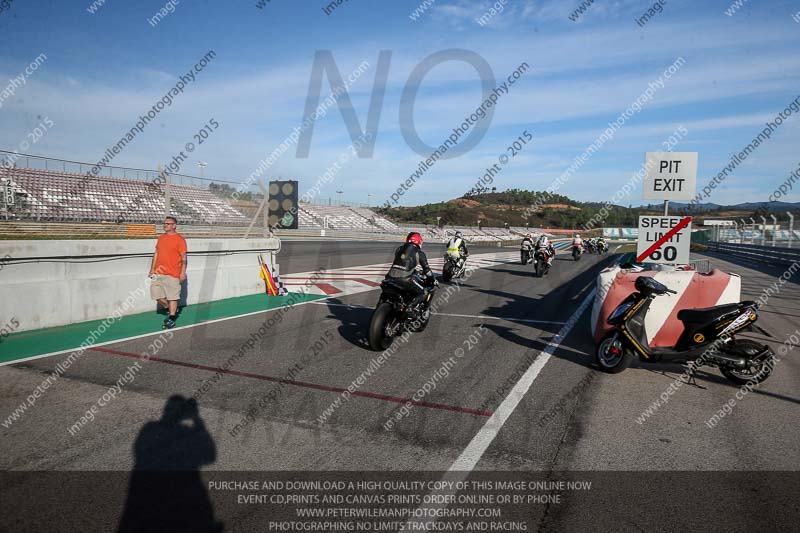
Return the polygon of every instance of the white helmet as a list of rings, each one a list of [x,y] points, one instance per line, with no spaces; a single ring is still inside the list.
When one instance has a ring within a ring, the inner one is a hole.
[[[576,238],[580,238],[580,234],[576,234],[575,237]]]
[[[539,238],[539,244],[542,246],[549,246],[549,241],[547,237],[543,235]]]

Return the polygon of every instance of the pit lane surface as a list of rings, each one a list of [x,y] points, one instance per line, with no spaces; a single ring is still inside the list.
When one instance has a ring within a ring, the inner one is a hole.
[[[270,313],[177,331],[153,361],[143,363],[134,380],[73,436],[68,429],[122,377],[148,345],[148,338],[124,342],[86,353],[15,425],[3,430],[4,453],[0,462],[4,470],[131,470],[134,466],[133,443],[146,423],[160,418],[167,398],[177,393],[189,397],[211,382],[198,400],[200,415],[217,451],[205,470],[394,470],[445,470],[451,467],[513,386],[593,289],[596,272],[614,258],[585,255],[578,263],[561,254],[548,277],[533,278],[530,265],[508,264],[477,270],[439,309],[427,330],[413,335],[357,388],[365,394],[341,403],[321,424],[320,417],[368,368],[377,354],[366,349],[366,330],[378,293],[374,291],[297,306],[287,312],[252,349],[236,360],[233,371],[213,381],[214,370],[231,358]],[[766,383],[737,402],[735,410],[712,429],[703,424],[738,391],[713,369],[697,377],[701,388],[682,386],[640,424],[641,416],[673,382],[680,368],[634,368],[612,377],[593,370],[593,350],[585,315],[560,345],[478,461],[476,470],[596,471],[601,470],[797,470],[800,463],[796,439],[798,364],[790,351]],[[314,266],[350,266],[387,262],[395,243],[327,243],[281,256],[282,273],[314,270]],[[0,402],[1,413],[11,412],[66,355],[0,368],[5,385]],[[760,324],[782,340],[798,327],[797,282],[790,280],[764,309]],[[743,276],[743,299],[753,299],[782,272],[763,272],[714,257],[712,264]],[[590,527],[596,517],[567,505],[543,511],[542,528]],[[244,429],[235,430],[250,409],[309,352],[308,361]],[[438,373],[437,385],[389,432],[383,426],[402,404]],[[466,351],[444,375],[443,364],[460,348]],[[315,354],[313,345],[319,341],[325,346]],[[441,298],[448,286],[443,283],[436,297]]]

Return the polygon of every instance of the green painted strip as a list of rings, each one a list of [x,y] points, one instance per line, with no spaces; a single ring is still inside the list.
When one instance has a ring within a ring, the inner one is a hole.
[[[59,351],[77,349],[101,324],[104,320],[95,320],[62,326],[14,333],[4,338],[0,344],[0,364]],[[184,307],[177,320],[177,327],[198,324],[217,319],[228,318],[285,306],[291,296],[294,304],[326,298],[326,296],[320,295],[294,293],[286,296],[269,297],[264,294],[251,295],[226,299],[200,304],[195,304]],[[152,311],[123,317],[104,329],[104,333],[96,335],[94,344],[120,340],[161,331],[165,316]]]

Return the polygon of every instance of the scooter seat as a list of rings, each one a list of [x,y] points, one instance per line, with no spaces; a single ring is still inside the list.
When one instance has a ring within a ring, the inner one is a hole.
[[[738,302],[740,303],[726,304],[706,308],[688,309],[680,310],[677,315],[678,319],[685,323],[707,323],[729,313],[736,312],[753,302]]]

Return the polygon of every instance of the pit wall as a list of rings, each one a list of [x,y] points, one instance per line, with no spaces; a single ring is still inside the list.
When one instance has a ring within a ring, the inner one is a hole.
[[[156,240],[50,241],[21,240],[0,242],[0,326],[13,319],[19,324],[14,331],[23,331],[151,311],[155,311],[156,305],[150,296],[148,275]],[[202,303],[226,298],[263,293],[265,289],[264,281],[259,277],[258,253],[262,251],[265,260],[272,260],[267,249],[280,250],[279,239],[187,239],[188,251],[187,281],[182,285],[181,305]]]

